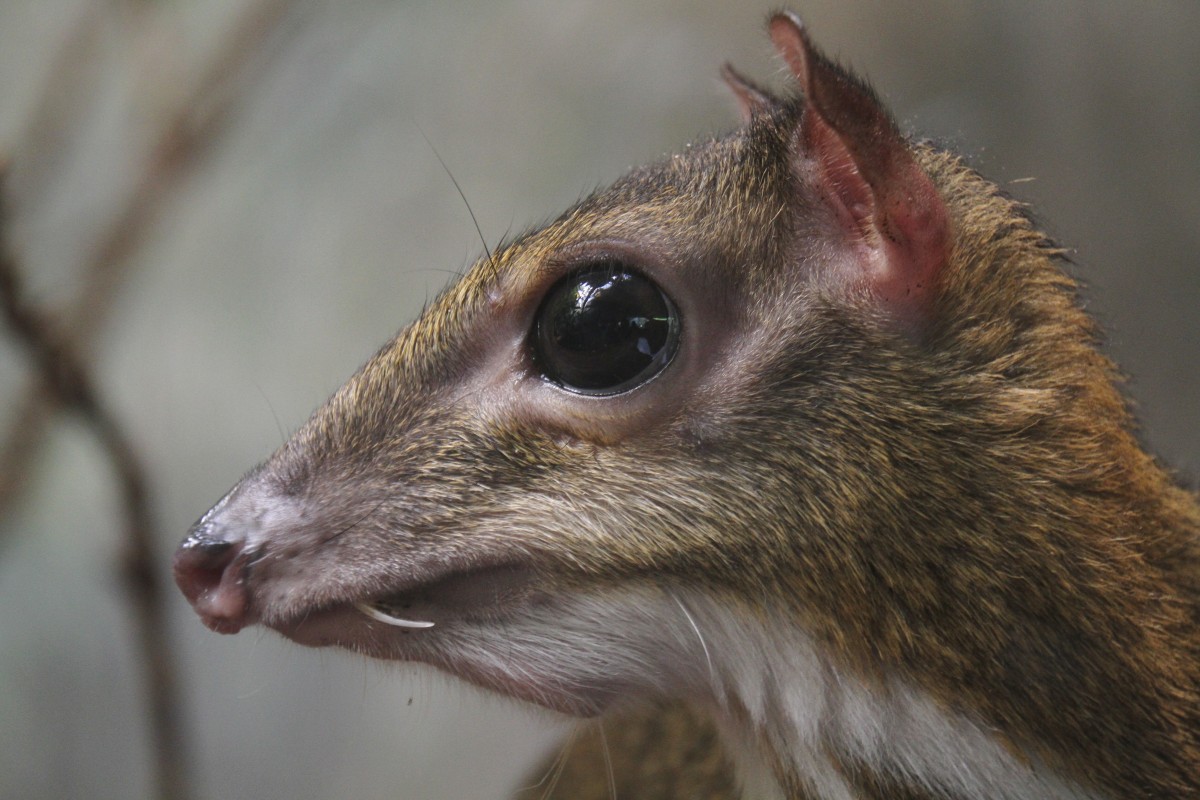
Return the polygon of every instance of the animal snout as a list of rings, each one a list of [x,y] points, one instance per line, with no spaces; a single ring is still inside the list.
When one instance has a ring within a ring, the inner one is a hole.
[[[222,633],[235,633],[248,624],[249,603],[246,585],[246,572],[249,562],[243,537],[235,535],[212,519],[210,514],[196,523],[178,549],[173,559],[173,570],[176,583],[206,625],[213,630]]]

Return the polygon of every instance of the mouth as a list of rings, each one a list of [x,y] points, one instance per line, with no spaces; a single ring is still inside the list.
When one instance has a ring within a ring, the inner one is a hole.
[[[478,553],[470,557],[431,560],[423,566],[415,562],[407,577],[356,571],[347,576],[327,578],[321,569],[276,570],[281,562],[262,545],[250,546],[244,536],[230,536],[211,512],[200,520],[177,550],[172,564],[176,582],[203,622],[217,633],[234,633],[259,622],[303,643],[321,644],[338,643],[343,637],[328,629],[313,637],[305,632],[326,627],[331,617],[353,630],[355,618],[376,628],[382,625],[405,633],[429,629],[462,620],[496,615],[498,609],[509,608],[529,598],[534,583],[531,569],[508,560],[490,559]],[[337,592],[329,592],[335,582],[341,584]],[[378,639],[378,631],[367,631]]]
[[[527,554],[452,554],[438,558],[412,558],[404,574],[374,572],[367,568],[347,573],[311,568],[290,571],[279,566],[291,563],[239,541],[229,541],[201,527],[185,540],[173,563],[178,584],[203,621],[213,630],[232,634],[258,623],[303,646],[341,648],[365,656],[390,661],[424,663],[501,694],[573,715],[591,716],[620,696],[620,680],[588,656],[595,607],[578,597],[574,582],[535,566]]]
[[[389,633],[409,634],[414,633],[443,634],[468,625],[500,620],[538,599],[534,576],[529,568],[510,564],[461,569],[398,591],[356,599],[328,606],[313,608],[279,621],[266,621],[269,626],[299,643],[312,646],[338,645],[384,657],[396,657],[390,652],[394,646]],[[386,652],[378,652],[386,644]]]
[[[620,695],[605,676],[592,676],[585,682],[575,682],[557,662],[579,644],[568,639],[556,647],[544,630],[557,615],[554,590],[541,586],[530,568],[507,565],[460,571],[402,591],[314,608],[283,620],[264,620],[264,624],[298,644],[311,647],[335,647],[382,660],[426,664],[500,694],[575,716],[594,716]]]

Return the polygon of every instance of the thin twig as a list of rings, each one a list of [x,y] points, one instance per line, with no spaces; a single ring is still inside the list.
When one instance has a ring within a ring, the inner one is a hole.
[[[157,794],[163,800],[185,800],[190,796],[184,730],[165,613],[160,569],[154,555],[155,536],[146,477],[126,432],[99,395],[85,362],[87,346],[104,319],[132,256],[158,220],[165,201],[183,181],[229,117],[237,96],[237,87],[244,84],[262,44],[288,6],[286,0],[259,0],[245,12],[224,46],[182,100],[175,115],[162,126],[128,201],[78,272],[81,289],[57,328],[38,310],[22,299],[20,273],[0,217],[0,309],[8,327],[29,353],[38,373],[22,395],[6,436],[0,441],[0,519],[24,486],[29,463],[36,455],[56,409],[75,412],[94,434],[113,467],[121,492],[126,522],[120,573],[134,618],[138,651],[145,669],[143,682],[149,716]],[[69,72],[69,64],[54,73]]]
[[[62,318],[66,327],[62,335],[81,354],[104,320],[131,257],[158,219],[168,196],[181,184],[228,118],[237,97],[236,87],[244,84],[262,44],[289,6],[286,0],[260,0],[244,14],[222,49],[210,61],[211,68],[200,76],[178,107],[178,111],[163,127],[132,194],[79,271],[81,290]],[[10,508],[25,484],[31,459],[37,455],[52,413],[54,397],[37,381],[32,381],[20,395],[8,429],[0,442],[0,520]],[[66,66],[54,71],[62,75]],[[47,96],[56,94],[51,86]]]
[[[0,202],[0,310],[13,337],[28,351],[43,385],[60,407],[76,413],[94,434],[115,471],[120,487],[125,518],[125,534],[120,573],[137,621],[138,644],[146,672],[146,686],[159,797],[165,800],[183,800],[189,796],[185,767],[184,737],[174,669],[167,641],[168,634],[159,572],[154,555],[154,530],[145,473],[125,431],[99,395],[90,374],[69,340],[57,333],[46,317],[22,298],[21,276],[5,235],[3,208]]]

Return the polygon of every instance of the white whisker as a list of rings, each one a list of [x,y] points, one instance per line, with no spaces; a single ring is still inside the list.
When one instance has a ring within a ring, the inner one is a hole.
[[[706,659],[710,679],[715,689],[717,680],[711,656],[705,639],[692,615],[684,604],[674,592],[670,592],[670,596],[678,606],[690,624],[700,643]]]
[[[597,720],[597,725],[602,747],[602,752],[605,764],[609,790],[610,790],[610,800],[617,800],[617,792],[615,782],[615,775],[610,751],[602,720]]]

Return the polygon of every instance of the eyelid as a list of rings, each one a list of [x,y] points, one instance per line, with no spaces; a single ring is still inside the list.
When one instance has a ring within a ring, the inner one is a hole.
[[[551,275],[555,280],[576,270],[585,268],[592,264],[608,261],[614,261],[633,268],[637,271],[649,277],[656,271],[650,267],[656,261],[656,255],[646,249],[643,245],[623,240],[592,240],[570,244],[557,249],[542,259],[535,272],[540,276]]]

